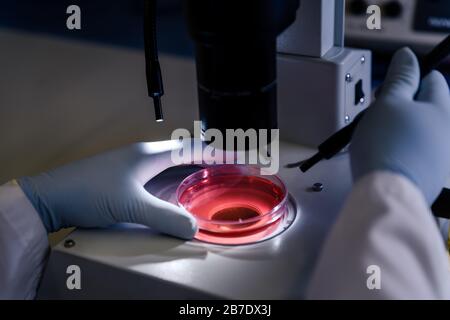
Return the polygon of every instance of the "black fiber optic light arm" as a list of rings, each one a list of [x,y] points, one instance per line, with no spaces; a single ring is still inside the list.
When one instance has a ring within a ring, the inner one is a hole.
[[[155,116],[157,122],[163,121],[163,115],[161,103],[161,98],[164,93],[160,64],[158,58],[156,22],[157,0],[144,0],[144,36],[145,52],[146,74],[148,94],[153,100],[154,104]]]

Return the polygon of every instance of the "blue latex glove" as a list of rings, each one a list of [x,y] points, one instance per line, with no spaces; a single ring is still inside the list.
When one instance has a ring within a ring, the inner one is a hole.
[[[165,142],[141,143],[75,162],[40,175],[18,179],[19,184],[38,212],[48,232],[56,231],[64,227],[106,227],[115,223],[124,222],[143,224],[164,233],[184,239],[189,239],[193,237],[197,229],[195,219],[183,209],[155,197],[148,193],[144,188],[145,183],[162,171],[172,166],[170,150],[181,145],[175,141],[163,141]]]
[[[386,79],[376,101],[370,108],[364,116],[356,129],[350,149],[353,176],[355,181],[365,175],[378,170],[385,170],[401,174],[415,183],[425,196],[427,202],[431,205],[441,192],[450,174],[450,94],[446,80],[439,72],[434,71],[430,74],[420,83],[420,71],[417,58],[410,49],[405,48],[397,52],[394,56]]]

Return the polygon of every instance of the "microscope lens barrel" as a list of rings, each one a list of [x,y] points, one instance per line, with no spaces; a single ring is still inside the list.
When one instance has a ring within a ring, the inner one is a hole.
[[[268,40],[255,41],[251,38],[248,42],[237,40],[227,39],[218,44],[211,46],[201,43],[196,44],[196,53],[199,109],[203,128],[201,129],[215,128],[225,132],[225,129],[235,129],[239,128],[246,129],[271,129],[277,127],[276,94],[275,38],[270,36]]]
[[[202,122],[203,130],[211,128],[220,129],[224,134],[226,129],[277,129],[276,43],[276,37],[295,20],[296,12],[299,4],[298,0],[185,0],[189,31],[195,43],[200,118]]]

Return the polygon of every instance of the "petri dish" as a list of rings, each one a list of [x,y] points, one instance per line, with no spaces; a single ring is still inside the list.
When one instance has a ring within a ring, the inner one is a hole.
[[[190,175],[181,182],[176,191],[178,205],[182,207],[195,216],[199,229],[195,239],[216,244],[234,245],[257,242],[265,239],[277,229],[288,211],[288,194],[284,183],[276,176],[264,176],[260,174],[260,170],[257,166],[237,165],[219,165],[205,168]]]

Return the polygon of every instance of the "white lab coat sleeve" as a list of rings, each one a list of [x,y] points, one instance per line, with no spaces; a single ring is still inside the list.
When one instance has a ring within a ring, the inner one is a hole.
[[[447,252],[436,222],[421,193],[414,184],[402,176],[388,172],[377,172],[362,178],[355,186],[327,239],[322,250],[308,289],[308,298],[313,299],[450,299],[450,268]]]
[[[0,299],[33,299],[35,295],[44,268],[49,247],[47,233],[38,214],[23,192],[19,185],[14,182],[10,182],[0,187]]]

